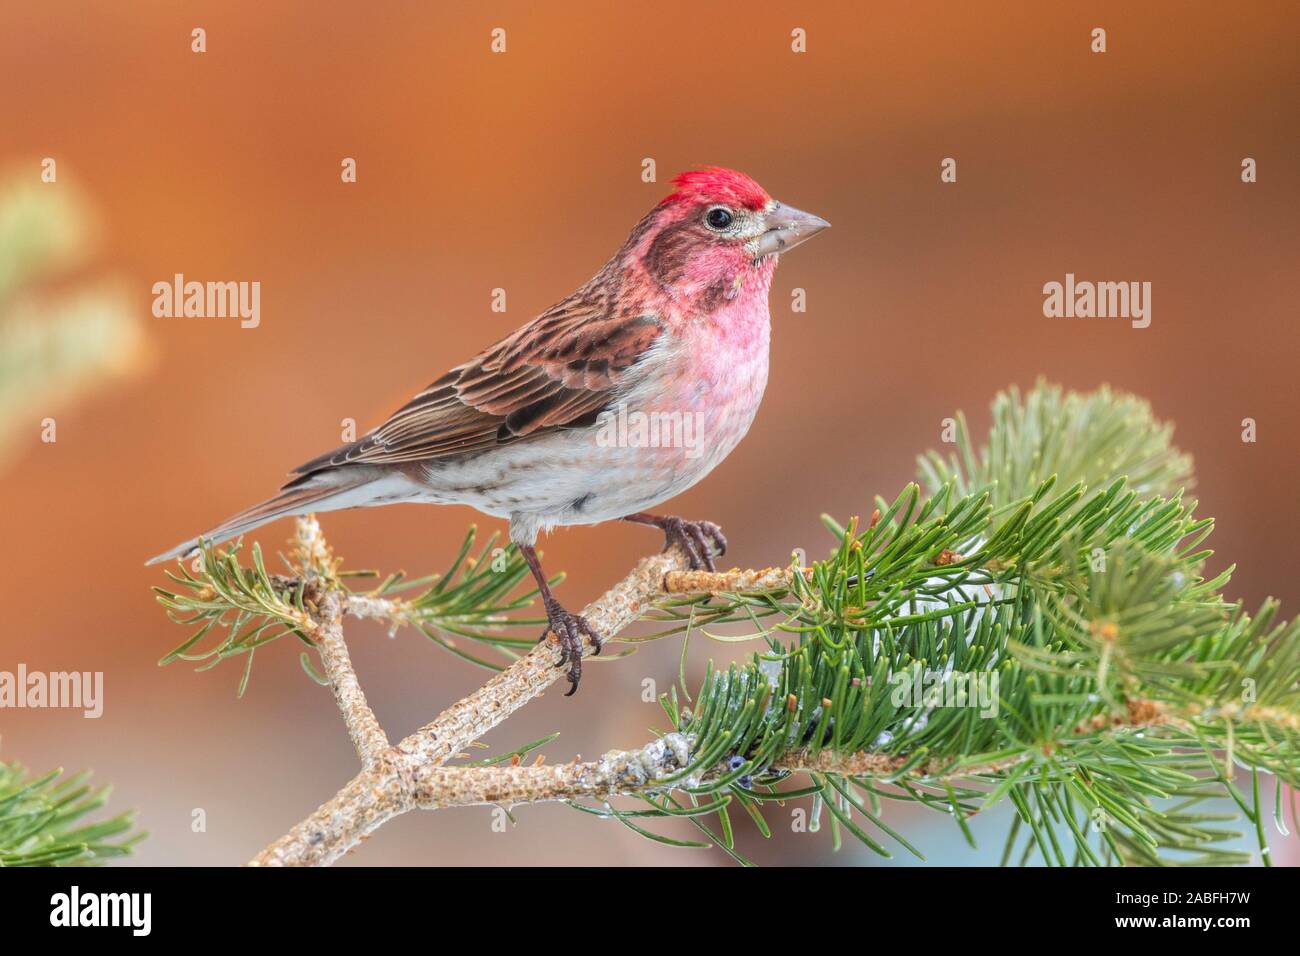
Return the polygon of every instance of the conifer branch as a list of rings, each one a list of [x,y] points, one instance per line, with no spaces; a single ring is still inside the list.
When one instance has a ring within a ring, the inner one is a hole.
[[[646,559],[583,614],[607,638],[623,643],[710,631],[716,623],[747,622],[760,651],[724,670],[710,669],[688,708],[673,690],[660,698],[670,725],[656,742],[586,763],[523,766],[522,757],[550,737],[475,766],[447,763],[558,678],[556,645],[501,635],[510,613],[528,603],[465,557],[470,538],[448,577],[422,580],[416,598],[395,598],[390,584],[356,595],[317,532],[300,532],[288,576],[267,575],[255,545],[253,569],[240,566],[235,549],[206,557],[197,577],[184,572],[160,599],[181,621],[206,623],[183,651],[217,625],[231,632],[204,660],[252,652],[276,626],[316,647],[366,766],[340,793],[252,861],[260,865],[330,863],[385,820],[411,809],[560,799],[585,812],[617,819],[645,837],[676,845],[716,845],[741,863],[729,814],[740,808],[766,836],[765,804],[810,798],[814,816],[827,812],[836,844],[844,833],[887,856],[884,839],[921,854],[884,820],[883,801],[908,801],[945,814],[973,844],[966,817],[1006,800],[1017,811],[1003,861],[1085,865],[1247,862],[1220,822],[1244,818],[1268,863],[1259,773],[1277,776],[1272,816],[1283,833],[1283,786],[1300,787],[1300,623],[1277,623],[1274,601],[1252,616],[1220,596],[1229,574],[1202,576],[1210,525],[1183,496],[1191,466],[1144,403],[1103,390],[1083,397],[1041,385],[1024,397],[1013,391],[996,400],[990,440],[977,449],[960,419],[955,453],[921,460],[922,487],[910,484],[893,502],[880,499],[868,522],[824,520],[836,547],[809,567],[709,573],[687,571],[677,550]],[[343,612],[421,627],[456,628],[514,660],[486,685],[401,742],[388,747],[355,682],[337,624]],[[704,843],[675,841],[643,827],[644,818],[684,818],[704,835]],[[662,625],[648,638],[621,635],[638,618]],[[1234,767],[1250,770],[1250,796],[1233,783]],[[1206,812],[1214,799],[1231,800],[1239,813]],[[642,810],[615,806],[625,796],[641,801]],[[497,571],[513,558],[496,554]]]
[[[20,866],[74,866],[94,864],[130,854],[133,846],[145,837],[144,833],[134,832],[134,811],[128,811],[91,823],[86,819],[107,804],[110,787],[93,788],[87,784],[89,772],[64,777],[60,769],[35,778],[19,765],[0,762],[0,868]]]

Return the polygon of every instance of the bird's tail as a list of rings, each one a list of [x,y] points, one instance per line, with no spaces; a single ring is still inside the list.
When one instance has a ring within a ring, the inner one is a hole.
[[[318,476],[309,485],[289,486],[273,497],[233,515],[214,528],[200,535],[203,541],[214,544],[229,540],[281,517],[305,514],[316,511],[332,511],[364,504],[355,493],[360,487],[369,483],[372,477],[360,475],[344,477],[336,473]],[[192,539],[148,560],[145,564],[150,565],[174,558],[189,558],[199,551],[199,539]]]

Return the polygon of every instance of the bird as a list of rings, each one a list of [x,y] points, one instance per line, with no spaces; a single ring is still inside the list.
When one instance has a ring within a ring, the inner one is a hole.
[[[672,180],[672,190],[635,225],[624,243],[592,279],[511,334],[439,377],[369,433],[296,467],[278,493],[146,563],[194,557],[203,545],[225,542],[281,517],[407,502],[466,505],[508,522],[510,537],[528,565],[546,610],[549,632],[557,637],[572,696],[581,681],[584,634],[598,655],[603,639],[584,618],[571,613],[555,598],[534,547],[540,534],[558,527],[622,520],[657,527],[665,535],[665,549],[679,545],[695,570],[715,570],[714,551],[725,555],[727,540],[717,524],[652,513],[652,509],[697,483],[729,455],[751,427],[767,384],[770,335],[769,291],[779,257],[830,226],[826,220],[773,199],[752,177],[731,168],[708,166],[685,171]]]

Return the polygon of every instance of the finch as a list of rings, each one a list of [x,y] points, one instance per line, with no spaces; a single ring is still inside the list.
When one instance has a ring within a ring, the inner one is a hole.
[[[654,526],[684,550],[694,568],[711,570],[727,544],[717,524],[649,514],[648,510],[694,485],[716,467],[748,432],[766,388],[770,334],[769,291],[778,256],[830,226],[825,220],[773,200],[751,177],[737,171],[707,166],[675,177],[673,191],[640,220],[620,249],[590,281],[513,333],[442,376],[363,437],[300,465],[278,494],[231,517],[206,533],[150,560],[149,564],[198,552],[199,540],[218,544],[283,516],[407,502],[468,505],[509,522],[509,532],[538,584],[551,631],[558,637],[572,695],[579,685],[584,634],[599,654],[601,638],[583,617],[568,612],[553,595],[534,549],[538,534],[559,527],[619,519]]]

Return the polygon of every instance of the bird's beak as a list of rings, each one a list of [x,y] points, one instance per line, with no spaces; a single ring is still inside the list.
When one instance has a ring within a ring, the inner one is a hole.
[[[788,251],[820,232],[830,227],[830,223],[817,216],[777,202],[764,218],[768,229],[755,239],[756,257]]]

